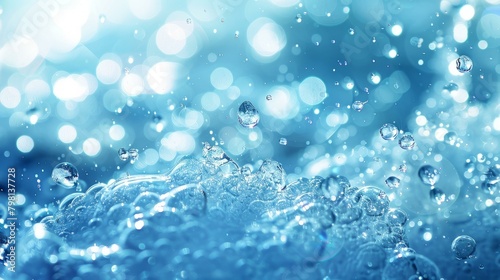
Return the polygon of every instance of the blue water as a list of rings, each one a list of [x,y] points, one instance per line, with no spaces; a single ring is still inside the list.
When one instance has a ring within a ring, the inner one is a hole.
[[[500,193],[500,80],[500,12],[498,0],[472,1],[415,1],[391,0],[363,1],[289,0],[87,1],[39,0],[20,3],[0,0],[0,174],[1,270],[1,279],[497,279],[500,274]]]

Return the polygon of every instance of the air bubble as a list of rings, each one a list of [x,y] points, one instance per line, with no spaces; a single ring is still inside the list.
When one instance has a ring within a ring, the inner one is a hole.
[[[451,245],[451,248],[455,256],[458,260],[463,260],[468,258],[475,252],[476,246],[476,241],[471,237],[467,235],[461,235],[454,239]]]
[[[343,179],[341,177],[343,176],[329,176],[322,182],[321,187],[324,196],[328,199],[336,203],[343,199],[345,190],[346,189],[346,185]]]
[[[364,105],[368,102],[366,101],[364,102],[360,101],[354,101],[352,104],[352,109],[353,109],[359,112],[363,110],[364,109]]]
[[[62,162],[64,163],[59,163],[53,170],[52,174],[52,178],[57,184],[66,188],[73,188],[77,186],[78,182],[79,175],[77,169],[71,163],[67,162]]]
[[[389,199],[385,192],[375,187],[364,187],[357,192],[355,198],[355,202],[360,203],[362,208],[367,215],[372,216],[379,216],[384,214],[387,210],[389,206]]]
[[[287,145],[287,139],[285,138],[280,138],[279,143],[281,145]]]

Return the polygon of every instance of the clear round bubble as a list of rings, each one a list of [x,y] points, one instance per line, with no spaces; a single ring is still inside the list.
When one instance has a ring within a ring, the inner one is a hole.
[[[384,214],[388,210],[389,204],[389,199],[385,192],[378,188],[374,187],[364,187],[359,190],[356,194],[355,198],[355,202],[359,203],[364,212],[365,213],[370,216],[379,216]]]
[[[397,177],[393,176],[389,176],[385,181],[386,185],[390,188],[392,189],[397,188],[399,187],[400,183],[401,180]]]
[[[425,184],[430,186],[434,186],[439,180],[440,176],[440,173],[438,169],[430,165],[425,165],[419,168],[418,175],[421,181]]]
[[[471,59],[468,56],[462,55],[456,60],[456,69],[461,73],[465,73],[471,71],[473,67],[473,63]]]
[[[380,128],[379,132],[383,140],[393,140],[397,137],[398,133],[398,129],[395,125],[388,123],[386,123]]]
[[[463,235],[456,237],[453,241],[451,245],[451,249],[455,257],[460,260],[466,259],[470,257],[475,251],[476,247],[476,241],[471,237],[467,235]]]
[[[407,215],[403,210],[399,209],[390,209],[386,214],[386,220],[389,225],[394,226],[401,226],[405,225],[408,219]]]
[[[383,272],[382,277],[383,280],[412,279],[429,279],[438,280],[441,278],[441,274],[436,264],[425,256],[406,251],[399,255],[390,259]]]
[[[62,162],[55,166],[55,167],[52,172],[52,179],[59,185],[66,188],[73,188],[77,186],[78,182],[79,175],[77,169],[71,163],[67,162]]]
[[[399,141],[399,145],[402,149],[407,150],[411,150],[413,149],[415,145],[415,141],[412,135],[407,134],[407,135],[402,136]]]
[[[239,107],[238,114],[238,118],[239,122],[243,127],[252,128],[256,126],[259,122],[260,121],[260,117],[259,113],[252,103],[249,101],[244,101]]]

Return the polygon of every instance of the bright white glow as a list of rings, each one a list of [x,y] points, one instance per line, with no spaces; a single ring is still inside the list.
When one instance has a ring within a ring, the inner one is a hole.
[[[299,95],[301,100],[308,105],[316,105],[322,102],[326,97],[326,86],[322,80],[316,77],[312,76],[305,79],[300,83],[299,88]]]
[[[153,18],[158,15],[158,14],[161,10],[161,1],[159,0],[129,0],[129,8],[133,15],[142,20],[148,20]]]
[[[400,36],[402,33],[403,29],[401,25],[393,25],[391,29],[392,34],[395,36]]]
[[[186,132],[180,131],[176,131],[166,135],[166,137],[162,138],[161,143],[162,145],[171,150],[181,154],[189,154],[193,152],[195,147],[195,141],[192,135]]]
[[[16,202],[17,206],[21,206],[25,204],[26,202],[26,197],[24,195],[20,194],[16,194]]]
[[[468,4],[467,4],[463,6],[462,7],[459,12],[460,17],[465,20],[470,20],[474,17],[475,13],[475,10],[473,6]]]
[[[144,226],[145,224],[143,220],[140,220],[136,221],[134,225],[137,230],[141,230]]]
[[[395,49],[391,49],[388,54],[389,57],[391,58],[395,58],[397,55],[397,51]]]
[[[186,127],[190,129],[196,130],[198,129],[203,125],[204,121],[203,115],[199,112],[195,110],[190,110],[186,113],[184,122]]]
[[[159,62],[152,66],[149,70],[146,78],[149,86],[155,92],[159,94],[164,94],[169,92],[173,89],[175,82],[177,78],[177,73],[180,66],[178,63],[168,62]]]
[[[422,126],[426,125],[427,123],[427,118],[425,116],[421,115],[419,116],[417,116],[416,121],[417,125]]]
[[[34,143],[33,139],[30,136],[24,135],[18,138],[16,142],[16,145],[19,151],[23,153],[29,153],[34,147]]]
[[[478,47],[483,50],[487,49],[488,46],[488,42],[484,40],[480,40],[478,43]]]
[[[95,156],[100,153],[101,147],[101,146],[98,140],[94,138],[87,138],[83,143],[83,151],[89,156]]]
[[[49,85],[44,80],[40,79],[34,79],[27,83],[24,89],[25,96],[26,96],[28,100],[39,100],[44,98],[50,96],[51,91]]]
[[[41,223],[36,223],[33,227],[33,233],[35,237],[35,238],[39,239],[43,239],[47,234],[47,232],[45,228],[45,225]]]
[[[187,35],[185,31],[178,24],[172,23],[167,23],[161,27],[157,32],[156,37],[156,44],[159,49],[164,53],[168,55],[172,55],[177,54],[182,51],[186,44]]]
[[[19,104],[21,100],[21,95],[18,89],[13,87],[8,86],[3,89],[0,93],[0,103],[5,107],[11,109],[16,108]]]
[[[77,136],[77,132],[73,125],[62,125],[58,131],[58,138],[59,138],[61,142],[66,143],[66,144],[71,143],[75,140]]]
[[[296,5],[301,0],[270,0],[270,2],[279,7],[290,7]]]
[[[125,129],[122,127],[124,126],[118,125],[117,124],[112,126],[111,126],[109,130],[109,135],[111,139],[115,141],[119,141],[123,139],[125,135]]]
[[[444,137],[448,132],[449,131],[445,128],[438,128],[437,130],[436,128],[435,134],[435,138],[439,141],[444,141]]]
[[[268,94],[272,96],[272,100],[265,100],[265,103],[264,103],[266,111],[276,118],[281,119],[290,119],[295,117],[299,111],[299,103],[295,94],[293,94],[285,87],[278,86],[272,89]]]
[[[493,127],[496,131],[500,131],[500,117],[497,117],[493,122]]]
[[[423,235],[423,239],[426,241],[430,241],[432,238],[432,233],[429,232],[425,232]]]
[[[253,21],[249,26],[247,30],[247,40],[257,54],[263,57],[271,57],[275,55],[281,51],[286,44],[286,35],[282,27],[277,24],[272,20],[268,18],[261,17]]]
[[[232,72],[228,69],[223,67],[219,67],[212,71],[210,78],[211,83],[214,87],[215,88],[220,90],[224,90],[228,88],[232,85],[233,81],[233,77]]]
[[[158,162],[159,158],[159,154],[158,153],[155,149],[149,148],[144,151],[144,157],[143,155],[144,161],[147,165],[154,165]]]
[[[467,42],[468,35],[468,31],[467,26],[463,23],[457,23],[454,28],[453,33],[454,40],[459,43],[464,43],[466,40]]]
[[[70,100],[79,102],[84,100],[88,95],[92,93],[90,87],[89,83],[86,77],[82,75],[77,75],[73,74],[66,77],[59,78],[53,85],[53,92],[55,96],[59,99],[63,101],[68,101]]]
[[[101,61],[98,65],[96,69],[96,74],[97,78],[101,83],[106,84],[111,84],[116,83],[119,79],[122,73],[122,70],[119,63],[113,60],[110,59],[106,59]]]
[[[23,36],[23,34],[14,34],[11,40],[5,44],[0,49],[0,63],[1,63],[10,67],[18,68],[22,68],[27,66],[35,60],[39,53],[38,44],[29,36]]]
[[[467,101],[469,97],[468,93],[466,90],[462,89],[457,89],[459,90],[453,91],[452,90],[451,95],[455,102],[459,103],[463,103]]]
[[[220,99],[218,95],[216,93],[212,92],[208,92],[204,94],[201,99],[201,104],[204,110],[211,112],[216,110],[219,108],[220,104]]]
[[[130,96],[136,96],[144,92],[144,82],[143,80],[140,76],[136,74],[131,73],[125,76],[124,76],[121,82],[121,87],[124,93],[125,93]]]

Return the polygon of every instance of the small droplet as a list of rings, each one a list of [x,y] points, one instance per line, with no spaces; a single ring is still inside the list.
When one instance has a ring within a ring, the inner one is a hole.
[[[438,169],[430,165],[425,165],[419,168],[418,175],[422,182],[427,185],[433,186],[438,182],[440,177],[440,173]]]
[[[77,169],[71,163],[67,162],[63,162],[56,165],[56,166],[53,170],[52,175],[52,179],[59,185],[66,188],[72,188],[76,186],[77,186],[78,182],[79,175]]]
[[[459,140],[459,139],[456,133],[451,131],[451,132],[446,133],[444,137],[444,142],[448,144],[453,146],[457,144]]]
[[[192,19],[191,18],[187,18],[186,21],[187,24],[191,24],[192,23]]]
[[[282,145],[287,145],[287,139],[285,138],[280,138],[279,144]]]
[[[385,181],[386,185],[390,188],[392,189],[394,188],[398,188],[400,184],[400,179],[394,176],[389,176]]]
[[[407,165],[404,163],[400,165],[399,168],[400,172],[401,172],[405,173],[407,170]]]
[[[349,31],[348,31],[350,35],[354,35],[355,33],[354,29],[353,28],[349,28]]]
[[[379,132],[380,132],[381,137],[385,140],[393,140],[397,137],[398,133],[398,129],[395,125],[388,123],[386,123],[381,127]]]
[[[302,21],[302,15],[301,14],[297,14],[296,17],[296,19],[297,23],[301,23]]]
[[[243,127],[253,128],[254,127],[259,123],[260,117],[259,113],[250,101],[245,101],[240,105],[238,113],[238,119],[240,123]]]
[[[272,99],[272,95],[267,95],[266,98],[266,100],[271,101]]]
[[[99,18],[100,23],[105,23],[106,21],[106,16],[103,15],[102,14]]]
[[[367,102],[366,100],[365,102],[359,101],[354,101],[352,105],[352,108],[357,111],[358,111],[358,112],[363,110],[364,106]]]
[[[476,241],[471,237],[467,235],[461,235],[454,239],[452,243],[451,248],[454,254],[457,259],[462,260],[469,258],[475,251],[476,245]]]
[[[456,69],[461,73],[465,73],[470,71],[473,67],[473,63],[471,59],[468,56],[462,55],[456,60]]]
[[[444,192],[441,189],[437,188],[432,188],[430,191],[430,197],[433,202],[439,205],[441,205],[446,200],[446,196]]]
[[[239,31],[235,31],[235,38],[239,38],[240,31],[239,33]]]
[[[402,149],[406,150],[410,150],[414,148],[415,144],[415,141],[412,135],[408,134],[403,136],[402,136],[399,141],[399,145]]]
[[[132,148],[128,150],[128,154],[130,159],[130,161],[132,164],[137,160],[139,156],[138,149]]]
[[[120,159],[120,160],[124,161],[128,160],[129,156],[129,153],[124,148],[120,148],[118,151],[118,155]]]

